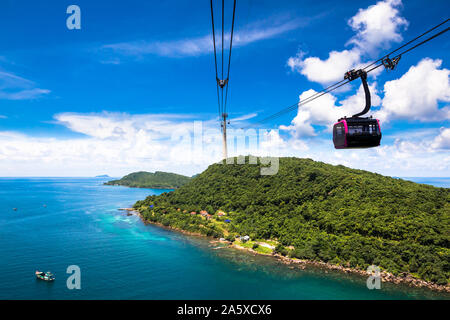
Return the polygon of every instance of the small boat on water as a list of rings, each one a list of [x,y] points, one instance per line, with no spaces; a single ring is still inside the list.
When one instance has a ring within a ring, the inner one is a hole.
[[[54,281],[55,279],[54,275],[50,272],[46,272],[36,271],[35,274],[38,279],[46,281]]]

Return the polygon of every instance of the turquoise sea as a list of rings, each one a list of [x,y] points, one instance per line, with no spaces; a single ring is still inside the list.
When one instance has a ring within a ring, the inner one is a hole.
[[[258,256],[228,248],[217,249],[207,239],[185,235],[142,223],[137,216],[128,216],[117,208],[132,206],[134,202],[150,194],[160,194],[161,190],[103,186],[105,179],[93,178],[0,178],[0,269],[2,273],[0,280],[0,299],[450,299],[449,295],[439,294],[426,289],[411,288],[404,285],[382,284],[381,290],[367,290],[365,278],[310,267],[304,270],[290,268],[269,257]],[[78,265],[81,270],[81,290],[70,290],[66,288],[67,270],[68,265]],[[36,269],[43,271],[53,271],[57,280],[52,283],[36,280],[34,273]],[[449,187],[448,179],[440,186]]]

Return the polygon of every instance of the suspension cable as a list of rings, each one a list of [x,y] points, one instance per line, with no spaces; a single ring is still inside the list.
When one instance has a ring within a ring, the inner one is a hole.
[[[236,4],[236,0],[234,0],[233,7],[232,23],[231,28],[230,44],[229,53],[228,63],[227,78],[229,81],[230,72],[231,58],[232,48],[234,29],[235,14]],[[224,112],[226,113],[228,90],[229,83],[227,82],[226,86],[225,103],[224,108]]]
[[[214,52],[214,59],[216,79],[218,78],[217,59],[216,51],[215,34],[214,14],[213,7],[213,0],[210,0],[211,13],[212,27],[213,40]],[[219,91],[219,86],[217,82],[216,83],[217,91],[218,105],[218,109],[219,121],[220,119],[221,113],[221,109]]]
[[[351,81],[344,79],[314,94],[309,97],[278,112],[252,124],[245,127],[242,129],[252,127],[257,125],[277,118],[284,114],[296,109],[297,108],[322,96],[325,94],[335,90]],[[395,52],[417,40],[426,34],[432,31],[441,26],[449,21],[449,18],[441,23],[425,32],[419,36],[410,41],[386,55],[380,58],[363,68],[362,71],[372,66],[378,62],[383,60],[389,57],[389,55]],[[447,28],[415,45],[407,49],[396,55],[393,59],[399,59],[403,55],[425,43],[447,32],[450,28]],[[381,63],[366,71],[368,73],[384,65],[385,64]]]
[[[449,21],[449,19],[447,19],[445,20],[439,24],[423,33],[415,38],[409,41],[398,48],[392,51],[384,56],[373,62],[367,66],[362,70],[364,70],[381,61],[385,58],[389,57],[392,54],[403,48],[408,45],[417,40],[423,36],[427,34],[441,26]]]
[[[224,77],[223,78],[224,74],[224,0],[222,0],[222,30],[221,28],[222,37],[221,52],[222,50],[221,67],[221,78],[223,81]],[[222,112],[224,112],[224,100],[223,87],[221,87],[222,108]]]
[[[228,100],[228,91],[230,71],[231,59],[231,55],[233,42],[234,28],[235,18],[236,4],[236,0],[234,0],[233,5],[233,12],[231,30],[230,43],[228,59],[227,74],[226,78],[224,78],[224,65],[226,60],[224,51],[225,47],[224,43],[225,41],[225,0],[222,0],[222,19],[221,26],[222,24],[221,33],[221,78],[219,78],[219,71],[217,55],[217,51],[215,33],[214,11],[213,6],[213,0],[210,0],[211,14],[211,18],[213,37],[214,55],[214,59],[216,78],[216,84],[218,104],[218,110],[219,122],[222,117],[226,114],[226,108]],[[224,94],[224,88],[226,89]]]
[[[447,28],[436,34],[428,38],[412,47],[407,49],[401,53],[396,56],[397,57],[401,56],[406,53],[407,53],[425,43],[441,35],[450,30],[450,27],[447,27]]]

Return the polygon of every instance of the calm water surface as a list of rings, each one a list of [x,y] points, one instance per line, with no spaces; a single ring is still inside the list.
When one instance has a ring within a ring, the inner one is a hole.
[[[150,225],[145,225],[135,216],[128,216],[117,208],[128,206],[150,194],[160,194],[161,190],[103,186],[105,179],[75,178],[0,178],[0,268],[4,276],[0,278],[0,299],[443,299],[450,297],[427,290],[384,284],[381,290],[368,290],[362,277],[311,268],[304,270],[292,269],[269,257],[256,256],[231,249],[213,249],[214,245],[205,239],[187,236]],[[69,265],[77,265],[82,269],[81,290],[68,290],[66,286],[66,270]],[[56,282],[50,283],[36,280],[34,274],[36,269],[43,271],[51,270],[56,275]]]

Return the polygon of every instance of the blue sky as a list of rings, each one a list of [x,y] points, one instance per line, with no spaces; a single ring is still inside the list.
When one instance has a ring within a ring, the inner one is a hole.
[[[117,176],[136,170],[165,170],[188,174],[199,172],[217,158],[205,150],[202,164],[177,161],[187,153],[186,146],[170,143],[173,130],[191,129],[195,120],[202,120],[205,128],[216,126],[217,112],[209,1],[98,1],[2,1],[0,7],[0,176],[86,176],[105,173]],[[448,1],[399,1],[288,1],[238,0],[236,15],[236,35],[231,68],[229,111],[233,128],[241,127],[293,104],[341,78],[348,67],[363,65],[447,18],[444,13],[450,11]],[[382,146],[376,150],[335,151],[331,142],[330,125],[340,114],[362,108],[364,102],[357,93],[360,83],[356,82],[312,105],[292,112],[264,125],[265,129],[276,129],[278,154],[304,157],[399,176],[450,176],[450,136],[449,35],[445,34],[404,56],[395,72],[382,71],[369,78],[375,106],[372,112],[381,119],[383,128]],[[81,30],[68,30],[66,8],[73,3],[81,8]],[[233,2],[226,0],[227,31]]]

